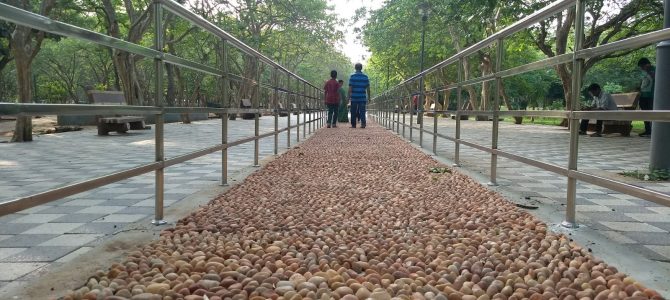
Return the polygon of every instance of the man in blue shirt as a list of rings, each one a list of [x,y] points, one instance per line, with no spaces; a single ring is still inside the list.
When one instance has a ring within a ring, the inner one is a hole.
[[[368,76],[362,73],[362,63],[355,63],[355,73],[350,76],[349,85],[348,97],[351,103],[350,113],[351,111],[351,122],[352,128],[356,128],[357,119],[360,119],[361,123],[361,128],[366,128],[366,107],[367,101],[370,97],[370,86]]]

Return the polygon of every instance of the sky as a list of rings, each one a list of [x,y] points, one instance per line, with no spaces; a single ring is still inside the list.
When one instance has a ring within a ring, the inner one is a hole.
[[[365,24],[365,20],[361,20],[352,26],[344,26],[338,29],[343,31],[345,37],[345,41],[340,50],[352,60],[352,62],[360,62],[365,63],[370,56],[370,52],[360,42],[356,40],[356,34],[351,30],[355,27],[360,27]],[[384,0],[328,0],[329,5],[334,6],[334,12],[341,18],[346,18],[346,25],[350,25],[356,10],[362,7],[366,7],[368,11],[382,7]]]

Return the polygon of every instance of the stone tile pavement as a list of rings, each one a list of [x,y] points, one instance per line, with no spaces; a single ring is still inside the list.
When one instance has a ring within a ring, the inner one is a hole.
[[[577,193],[577,222],[618,243],[622,244],[656,262],[670,263],[670,208],[591,184],[578,182]],[[670,193],[670,182],[645,182],[618,175],[621,171],[646,170],[649,164],[650,138],[622,137],[616,134],[599,137],[580,136],[578,169],[600,176],[622,180],[631,184],[648,188],[664,193]],[[565,215],[567,179],[547,171],[505,158],[498,157],[497,182],[500,187],[523,196],[517,201],[552,206],[561,217]],[[522,125],[500,122],[499,139],[499,149],[553,164],[567,167],[569,139],[569,130],[564,127],[526,124]],[[490,155],[475,148],[460,146],[461,167],[490,176]],[[492,122],[470,121],[462,121],[461,139],[490,147]],[[438,137],[437,146],[437,155],[454,160],[454,143]],[[438,118],[438,133],[455,136],[455,121],[447,118]],[[432,151],[433,143],[433,134],[424,133],[423,148]],[[434,118],[426,116],[423,128],[433,131]],[[419,140],[418,129],[413,131],[413,139],[416,144]],[[404,134],[409,138],[409,117],[405,117],[408,125]]]
[[[0,217],[0,289],[34,276],[52,264],[65,263],[102,242],[105,238],[123,230],[126,225],[144,219],[151,220],[154,213],[154,173],[149,173],[32,208],[16,213]],[[97,136],[95,130],[36,136],[32,143],[0,143],[0,202],[6,201],[150,162],[154,160],[154,130],[132,131],[123,135]],[[219,184],[221,167],[219,152],[167,168],[165,172],[165,207],[170,206],[197,192]],[[172,123],[165,125],[165,154],[167,158],[191,152],[218,143],[221,138],[221,119],[194,122],[188,125]],[[232,178],[236,171],[251,166],[253,162],[254,143],[250,142],[229,149],[229,174]],[[229,142],[253,135],[254,121],[237,119],[229,122]],[[268,137],[260,141],[260,160],[273,155],[274,137]],[[274,130],[274,119],[270,116],[261,118],[261,134]],[[283,131],[280,135],[279,146],[280,153],[286,148],[287,133]],[[296,130],[291,130],[291,146],[296,145]],[[280,128],[287,125],[287,118],[280,118]],[[295,115],[290,120],[295,124]],[[300,140],[303,135],[301,125]]]

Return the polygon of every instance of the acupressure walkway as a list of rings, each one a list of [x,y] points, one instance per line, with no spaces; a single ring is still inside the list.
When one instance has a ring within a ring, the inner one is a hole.
[[[178,222],[175,227],[163,231],[159,239],[140,247],[124,260],[96,274],[80,289],[66,293],[64,299],[95,298],[101,295],[114,299],[372,299],[580,299],[585,297],[599,299],[622,299],[627,297],[662,299],[659,295],[571,242],[568,237],[549,232],[545,224],[470,178],[442,165],[374,123],[364,129],[353,129],[341,123],[339,128],[321,129],[311,138],[268,164],[225,193]]]

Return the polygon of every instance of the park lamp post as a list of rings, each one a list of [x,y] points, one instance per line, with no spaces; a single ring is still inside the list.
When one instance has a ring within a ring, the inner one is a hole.
[[[425,38],[426,24],[429,13],[429,5],[426,1],[422,1],[418,6],[418,11],[421,16],[422,26],[421,36],[420,59],[420,72],[424,72]],[[419,86],[420,90],[419,101],[417,101],[417,108],[418,112],[417,117],[417,124],[422,124],[423,118],[423,103],[425,102],[424,87],[424,81],[423,76],[420,76],[419,80]]]

